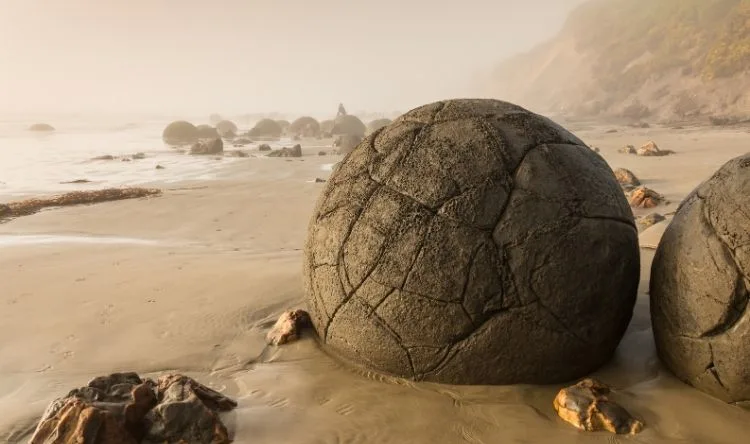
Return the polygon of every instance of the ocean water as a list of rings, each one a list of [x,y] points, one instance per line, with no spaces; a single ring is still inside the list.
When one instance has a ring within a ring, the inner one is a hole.
[[[175,118],[139,118],[135,116],[105,117],[90,116],[72,117],[51,117],[35,120],[33,116],[17,117],[0,117],[0,196],[20,196],[120,186],[130,186],[152,182],[169,183],[185,180],[211,180],[221,177],[221,172],[233,162],[249,160],[245,158],[225,157],[218,161],[215,156],[192,156],[165,145],[161,139],[163,128]],[[90,160],[95,157],[106,155],[127,157],[137,153],[144,153],[146,158],[127,162],[119,160]],[[39,122],[48,123],[57,129],[50,133],[37,133],[27,130],[30,125]],[[273,147],[290,146],[293,142],[286,138],[276,142],[265,142]],[[68,184],[60,183],[84,179],[91,182],[82,184]],[[257,148],[257,143],[241,149],[251,151]],[[229,143],[225,143],[225,150],[233,149]],[[196,124],[207,123],[199,120],[191,120]],[[165,169],[155,169],[159,164]],[[248,129],[240,126],[240,132]]]

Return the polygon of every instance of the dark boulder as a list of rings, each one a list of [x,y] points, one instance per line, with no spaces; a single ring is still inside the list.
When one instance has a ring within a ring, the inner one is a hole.
[[[466,100],[441,101],[414,109],[368,137],[335,167],[314,210],[305,245],[304,280],[310,316],[325,348],[340,359],[369,370],[416,380],[463,384],[557,383],[579,378],[594,371],[611,359],[632,317],[639,282],[640,260],[637,231],[629,205],[608,164],[570,132],[548,119],[512,104],[494,100]]]

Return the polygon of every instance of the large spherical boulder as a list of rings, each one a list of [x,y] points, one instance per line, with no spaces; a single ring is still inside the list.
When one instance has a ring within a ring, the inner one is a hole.
[[[363,137],[358,135],[344,134],[336,137],[333,144],[338,150],[338,154],[347,154],[350,152],[362,141]]]
[[[44,123],[38,123],[34,124],[29,127],[29,131],[36,132],[50,132],[55,131],[54,127],[48,124]]]
[[[176,121],[169,124],[164,130],[162,136],[165,143],[172,145],[176,145],[191,144],[197,141],[198,137],[198,130],[196,126],[186,121]]]
[[[197,134],[198,139],[212,139],[219,138],[220,136],[216,128],[205,124],[196,126]]]
[[[238,129],[237,125],[233,122],[228,120],[222,120],[215,125],[217,131],[220,136],[224,138],[231,138],[236,136]]]
[[[364,136],[367,130],[365,125],[358,117],[351,115],[343,115],[336,118],[331,133],[334,135],[348,134],[353,135]]]
[[[330,134],[334,127],[335,123],[335,121],[331,119],[327,120],[324,120],[320,122],[320,130],[322,134]]]
[[[320,125],[318,121],[312,117],[308,116],[304,116],[297,119],[291,124],[290,128],[290,132],[293,134],[305,137],[317,137],[320,133]]]
[[[367,129],[368,133],[371,133],[392,123],[393,122],[389,119],[385,118],[380,118],[382,119],[376,119],[372,121],[367,125]]]
[[[258,122],[247,134],[251,137],[258,137],[279,138],[283,132],[283,128],[274,120],[270,119],[263,119]]]
[[[314,210],[305,246],[305,286],[311,317],[325,347],[341,359],[374,371],[419,380],[467,384],[556,383],[582,377],[610,360],[632,316],[640,273],[637,231],[631,210],[608,164],[579,139],[548,119],[511,104],[493,100],[451,100],[418,107],[367,137],[336,166]]]
[[[748,309],[750,277],[750,153],[729,161],[710,178],[695,189],[680,205],[672,221],[666,229],[659,244],[653,261],[650,284],[651,312],[654,335],[658,353],[664,364],[681,380],[727,402],[750,404],[750,313]]]

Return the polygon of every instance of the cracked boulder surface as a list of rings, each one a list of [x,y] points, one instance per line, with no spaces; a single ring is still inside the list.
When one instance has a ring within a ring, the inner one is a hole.
[[[681,380],[713,396],[728,402],[746,407],[750,406],[750,313],[748,309],[748,292],[750,264],[750,153],[728,161],[711,177],[696,188],[680,205],[672,221],[665,231],[654,257],[650,283],[651,315],[657,351],[664,364]]]
[[[610,360],[632,316],[639,279],[639,250],[633,214],[608,164],[580,140],[550,120],[507,102],[485,99],[441,101],[416,108],[368,136],[336,166],[319,199],[311,221],[305,247],[305,286],[311,320],[328,352],[361,368],[410,379],[459,384],[557,383],[582,377]]]

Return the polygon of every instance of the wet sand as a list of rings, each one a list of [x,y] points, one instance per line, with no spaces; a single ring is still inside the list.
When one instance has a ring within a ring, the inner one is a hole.
[[[653,249],[643,248],[640,294],[632,323],[613,361],[594,375],[618,390],[613,397],[646,423],[646,430],[633,437],[614,438],[609,433],[581,433],[558,419],[551,404],[559,386],[450,386],[408,382],[353,372],[323,354],[312,336],[263,355],[263,359],[238,370],[238,365],[256,359],[265,348],[264,335],[284,309],[304,306],[301,276],[302,247],[310,214],[323,184],[307,182],[330,174],[324,166],[340,159],[335,156],[317,156],[317,149],[309,148],[302,159],[249,159],[235,162],[223,181],[167,185],[163,197],[48,210],[0,225],[0,442],[22,442],[49,401],[101,374],[124,370],[150,374],[174,370],[188,374],[237,399],[240,407],[224,417],[237,443],[612,443],[741,443],[750,435],[750,412],[721,403],[675,380],[656,360],[648,313],[647,284]],[[630,168],[646,185],[665,195],[673,204],[651,210],[636,210],[636,215],[671,212],[688,192],[730,158],[746,152],[749,135],[743,130],[686,129],[682,130],[618,128],[618,133],[605,133],[610,127],[577,128],[574,124],[567,126],[589,144],[597,146],[612,166]],[[627,143],[638,146],[650,139],[678,154],[660,158],[644,158],[615,152]],[[31,242],[40,236],[64,237],[65,241]]]

